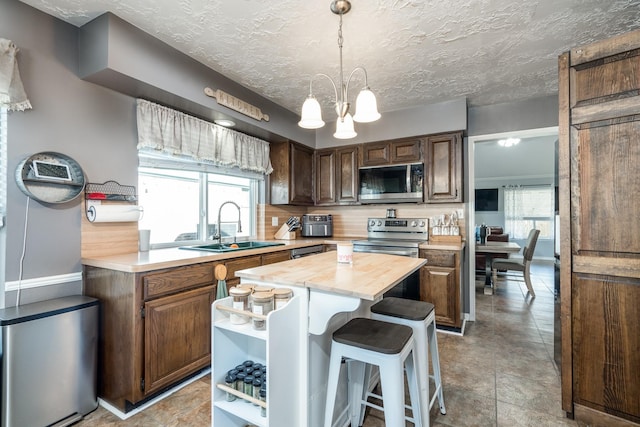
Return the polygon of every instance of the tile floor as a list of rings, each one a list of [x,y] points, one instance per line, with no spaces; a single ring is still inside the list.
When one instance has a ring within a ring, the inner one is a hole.
[[[435,404],[431,418],[433,426],[467,427],[472,426],[536,426],[578,426],[577,422],[567,419],[560,405],[560,377],[553,359],[553,325],[554,321],[553,268],[551,264],[537,263],[532,270],[532,282],[537,295],[535,299],[524,299],[524,283],[500,281],[494,296],[486,296],[483,292],[484,276],[477,276],[476,298],[477,318],[476,322],[468,322],[464,337],[439,332],[438,340],[447,415],[441,415]],[[76,425],[80,427],[108,426],[145,427],[206,426],[210,424],[210,375],[198,380],[144,411],[126,420],[122,421],[101,407]],[[383,414],[370,409],[363,427],[375,427],[384,426]]]

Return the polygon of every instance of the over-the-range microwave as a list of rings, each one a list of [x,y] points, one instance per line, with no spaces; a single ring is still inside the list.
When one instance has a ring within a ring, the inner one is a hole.
[[[423,198],[423,188],[424,166],[421,162],[414,164],[407,164],[359,168],[359,199],[361,203],[391,203],[414,202],[421,202]]]

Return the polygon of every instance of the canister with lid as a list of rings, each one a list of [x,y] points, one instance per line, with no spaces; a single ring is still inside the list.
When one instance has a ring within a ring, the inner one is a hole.
[[[277,288],[273,290],[274,298],[274,305],[276,310],[282,308],[292,298],[293,294],[292,290],[288,288]]]
[[[255,292],[251,295],[252,305],[252,312],[255,314],[264,315],[266,316],[269,312],[273,311],[273,292],[257,292],[253,291]],[[253,328],[257,330],[264,330],[266,327],[266,320],[253,317]]]
[[[237,310],[248,311],[249,309],[249,296],[251,293],[251,289],[244,288],[232,287],[229,291],[230,296],[233,298],[232,307]],[[240,324],[247,323],[249,319],[248,316],[243,315],[235,313],[230,313],[230,320],[229,318],[231,324]]]

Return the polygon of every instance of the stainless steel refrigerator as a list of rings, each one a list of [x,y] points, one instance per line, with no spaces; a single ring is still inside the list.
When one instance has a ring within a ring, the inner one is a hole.
[[[71,296],[0,310],[0,328],[1,388],[0,427],[25,427],[66,426],[78,421],[85,415],[97,408],[97,352],[98,330],[98,299],[83,296]]]

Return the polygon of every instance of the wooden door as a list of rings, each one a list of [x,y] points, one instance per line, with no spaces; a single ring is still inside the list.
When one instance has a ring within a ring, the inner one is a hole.
[[[416,163],[422,161],[422,155],[421,150],[422,140],[418,138],[409,139],[391,142],[391,163]]]
[[[436,324],[454,327],[460,327],[460,314],[458,302],[459,298],[457,291],[459,285],[457,280],[456,269],[448,267],[422,267],[420,271],[420,300],[434,304],[435,310]]]
[[[463,176],[462,163],[462,136],[460,132],[455,133],[439,135],[428,137],[425,146],[425,170],[427,191],[425,200],[429,203],[440,203],[463,202],[462,180]]]
[[[149,301],[145,305],[144,333],[145,351],[144,383],[141,387],[146,395],[156,392],[191,373],[207,366],[211,359],[211,305],[215,298],[215,287],[213,285]]]
[[[562,375],[563,409],[569,412],[580,411],[583,406],[599,412],[603,416],[612,415],[636,422],[640,422],[640,224],[638,217],[640,198],[640,30],[592,45],[574,49],[559,58],[560,144],[561,293],[562,301]]]
[[[362,145],[360,166],[374,166],[387,165],[391,161],[390,148],[390,144],[387,140],[382,142],[377,142],[364,144]]]
[[[358,150],[356,146],[336,150],[336,200],[339,203],[354,203],[358,201]]]
[[[317,151],[315,155],[316,161],[316,193],[315,200],[316,204],[330,205],[336,203],[336,152],[335,148],[330,150],[325,150]]]

